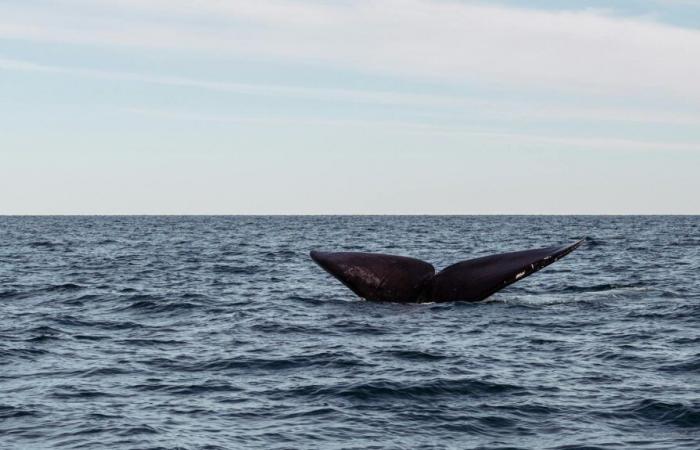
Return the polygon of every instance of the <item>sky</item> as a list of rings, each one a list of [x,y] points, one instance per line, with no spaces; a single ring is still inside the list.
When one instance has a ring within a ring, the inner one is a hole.
[[[0,0],[0,214],[700,214],[700,0],[559,1],[355,0]]]

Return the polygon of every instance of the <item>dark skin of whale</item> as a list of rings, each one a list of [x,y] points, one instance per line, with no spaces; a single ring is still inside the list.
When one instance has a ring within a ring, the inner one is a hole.
[[[549,265],[565,256],[580,246],[583,239],[572,244],[486,256],[456,263],[437,273],[432,265],[418,259],[401,256],[358,252],[329,252],[311,251],[310,256],[319,266],[339,280],[360,297],[371,301],[413,303],[463,301],[472,302],[480,301],[509,285]]]

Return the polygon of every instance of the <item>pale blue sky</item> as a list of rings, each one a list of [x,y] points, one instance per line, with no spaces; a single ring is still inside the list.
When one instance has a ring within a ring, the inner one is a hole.
[[[700,14],[700,0],[474,2],[433,0],[318,1],[114,0],[0,0],[0,214],[265,214],[269,213],[558,214],[700,213]]]

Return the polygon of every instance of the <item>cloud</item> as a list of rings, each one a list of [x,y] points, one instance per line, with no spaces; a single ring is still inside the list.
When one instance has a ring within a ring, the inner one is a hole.
[[[419,108],[432,108],[433,112],[449,110],[478,111],[481,117],[493,120],[540,120],[544,121],[563,120],[580,120],[604,122],[627,122],[684,125],[700,125],[700,113],[679,112],[610,107],[575,107],[529,101],[522,103],[514,101],[502,101],[468,98],[453,95],[425,94],[406,92],[334,88],[323,88],[283,85],[242,83],[196,79],[174,76],[151,75],[138,73],[51,65],[0,57],[0,70],[38,72],[68,76],[93,78],[115,82],[143,83],[192,89],[209,90],[233,94],[319,100],[333,102],[344,102],[383,105],[411,106]]]
[[[9,38],[67,42],[95,45],[123,45],[144,48],[164,48],[329,65],[349,69],[404,77],[440,80],[452,83],[482,82],[528,88],[620,95],[644,95],[658,98],[671,97],[700,103],[700,31],[655,22],[647,18],[625,18],[598,11],[549,11],[434,0],[360,0],[356,2],[275,1],[239,0],[235,2],[178,0],[62,0],[52,9],[11,2],[0,4],[0,13],[4,18],[0,35]]]
[[[40,72],[101,79],[115,81],[134,82],[199,89],[248,95],[282,97],[291,97],[321,100],[376,104],[438,106],[470,106],[483,105],[485,102],[472,101],[445,96],[402,92],[379,91],[333,88],[323,88],[283,85],[242,83],[193,79],[184,77],[140,74],[131,72],[50,65],[28,61],[0,57],[0,69],[18,71]]]
[[[123,112],[153,118],[191,122],[203,122],[226,123],[271,126],[331,126],[400,131],[403,132],[443,136],[448,135],[458,135],[484,139],[510,145],[534,144],[540,147],[550,145],[560,148],[573,148],[591,150],[673,151],[689,151],[694,152],[700,150],[700,142],[674,142],[620,138],[598,137],[562,136],[531,133],[524,133],[468,128],[461,126],[452,126],[429,124],[413,121],[387,120],[357,120],[310,117],[256,117],[237,115],[207,114],[158,109],[136,108],[123,109]]]

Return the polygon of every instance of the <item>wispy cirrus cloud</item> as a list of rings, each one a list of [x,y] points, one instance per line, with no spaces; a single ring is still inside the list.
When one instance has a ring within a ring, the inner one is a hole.
[[[50,8],[12,2],[0,4],[0,36],[9,38],[69,42],[96,45],[116,45],[212,52],[228,55],[318,63],[367,72],[388,74],[405,77],[438,79],[450,82],[484,82],[522,87],[608,94],[628,94],[678,98],[700,103],[700,31],[659,23],[642,17],[622,17],[595,10],[567,11],[550,11],[435,0],[385,0],[332,3],[278,0],[266,2],[243,0],[234,2],[173,0],[94,0],[62,0]]]
[[[540,146],[548,146],[595,150],[696,151],[700,150],[700,142],[677,142],[657,141],[626,138],[563,136],[529,133],[522,133],[470,128],[462,126],[439,125],[395,120],[364,120],[332,119],[313,117],[255,117],[238,115],[206,114],[168,110],[136,108],[127,108],[122,112],[154,118],[173,120],[225,123],[269,125],[286,125],[305,126],[316,125],[397,130],[413,133],[440,135],[462,135],[480,138],[506,144],[532,144]]]
[[[374,105],[393,105],[432,108],[436,111],[447,108],[451,110],[471,110],[478,109],[481,116],[490,119],[566,120],[583,120],[605,122],[630,122],[687,125],[700,125],[700,113],[679,112],[632,108],[610,107],[574,107],[554,104],[510,101],[487,99],[467,98],[453,95],[423,94],[408,92],[329,88],[285,85],[241,83],[225,81],[205,80],[174,76],[153,75],[131,72],[50,65],[29,61],[0,57],[0,70],[39,72],[56,74],[68,76],[93,78],[114,82],[141,83],[246,95],[320,100],[334,102],[364,103]]]

